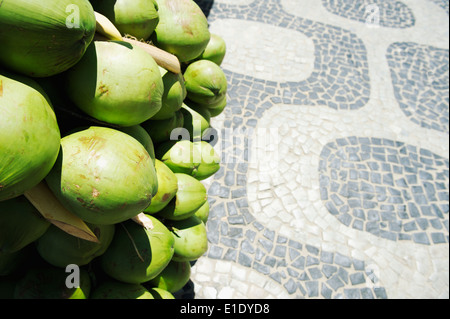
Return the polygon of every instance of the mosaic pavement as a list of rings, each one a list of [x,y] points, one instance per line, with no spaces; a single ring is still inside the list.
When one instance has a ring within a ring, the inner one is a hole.
[[[448,124],[449,97],[448,0],[357,1],[345,0],[196,0],[208,16],[211,30],[226,39],[228,50],[223,65],[229,84],[227,110],[211,122],[220,137],[214,146],[222,156],[222,169],[206,182],[211,208],[208,224],[209,251],[192,266],[191,288],[197,298],[381,298],[449,298],[449,138]]]

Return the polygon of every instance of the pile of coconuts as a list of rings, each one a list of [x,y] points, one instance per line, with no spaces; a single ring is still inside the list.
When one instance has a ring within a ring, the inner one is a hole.
[[[209,214],[207,191],[202,181],[214,175],[220,169],[220,157],[210,143],[213,130],[209,120],[222,113],[226,105],[227,80],[221,66],[227,48],[221,36],[209,33],[207,18],[194,0],[2,0],[0,7],[0,299],[173,299],[189,281],[191,265],[207,251],[208,243],[205,225]],[[179,62],[179,72],[166,67],[146,50],[146,46],[159,50]],[[110,22],[120,38],[98,36],[109,27],[99,24],[99,16]],[[94,239],[87,239],[72,229],[86,229]],[[57,223],[61,210],[70,217]]]

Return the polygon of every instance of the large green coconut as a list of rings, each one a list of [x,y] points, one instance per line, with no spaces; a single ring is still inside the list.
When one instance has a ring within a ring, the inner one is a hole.
[[[167,223],[168,228],[174,233],[175,242],[174,247],[174,252],[173,261],[193,261],[198,259],[208,250],[208,241],[206,227],[202,220],[194,215],[186,219],[178,221],[171,221]]]
[[[99,241],[99,243],[91,242],[71,235],[53,225],[47,230],[45,234],[36,241],[37,250],[42,258],[51,265],[59,267],[65,267],[70,264],[75,264],[79,266],[83,266],[88,264],[95,258],[102,255],[109,246],[113,238],[115,229],[114,225],[101,225],[87,224]]]
[[[191,273],[191,267],[188,261],[183,262],[179,262],[172,260],[166,268],[156,277],[149,282],[151,286],[169,291],[170,293],[174,293],[178,291],[184,287],[189,281]]]
[[[210,39],[210,33],[207,19],[200,7],[192,0],[156,0],[158,4],[160,20],[151,38],[154,44],[158,47],[177,56],[180,62],[184,62],[192,60],[198,57],[205,49]]]
[[[115,279],[123,282],[137,284],[143,283],[156,277],[167,265],[173,257],[174,249],[174,239],[172,233],[157,219],[150,215],[146,215],[151,221],[153,225],[152,229],[147,229],[131,220],[126,221],[116,225],[116,230],[114,238],[108,249],[100,258],[101,266],[106,274]]]
[[[91,280],[88,273],[84,268],[80,268],[75,272],[66,272],[66,269],[51,266],[47,265],[48,266],[31,267],[17,283],[15,288],[14,295],[14,299],[88,299],[91,289]],[[79,283],[79,287],[71,287],[76,283],[70,279],[76,279]]]
[[[199,181],[187,174],[176,173],[178,184],[178,190],[174,199],[163,209],[156,214],[163,218],[171,220],[181,220],[186,219],[194,215],[197,210],[204,205],[207,200],[207,194],[205,186]]]
[[[154,299],[153,294],[148,291],[145,287],[139,284],[124,283],[119,281],[113,280],[109,280],[104,282],[103,282],[97,287],[93,291],[90,296],[90,299],[150,299]]]
[[[68,135],[61,140],[62,150],[55,165],[46,178],[49,187],[64,206],[85,221],[93,224],[108,225],[121,222],[137,215],[149,206],[157,184],[156,172],[152,159],[143,145],[134,138],[127,134],[111,128],[94,126]]]
[[[25,77],[11,74],[0,70],[0,201],[16,197],[38,184],[48,174],[56,160],[60,147],[61,136],[54,112],[46,95],[35,81]],[[3,45],[0,51],[4,50]]]
[[[183,140],[179,141],[171,141],[163,143],[156,148],[156,157],[162,161],[174,172],[187,174],[199,180],[203,180],[215,174],[220,168],[220,158],[219,156],[211,145],[205,141],[192,142],[188,140]]]
[[[175,129],[183,127],[184,123],[184,118],[183,114],[180,109],[179,111],[175,112],[174,116],[169,119],[165,120],[153,120],[151,119],[141,124],[141,125],[148,133],[152,139],[155,144],[159,143],[169,141]]]
[[[50,226],[50,222],[43,218],[34,206],[23,196],[19,196],[19,197],[0,202],[0,256],[4,254],[9,254],[18,251],[38,239],[47,231]]]
[[[41,77],[49,76],[63,72],[77,63],[82,57],[94,36],[96,25],[96,21],[93,9],[88,0],[2,0],[0,4],[0,64],[16,72],[30,76]]]
[[[168,205],[170,201],[174,198],[177,192],[178,188],[178,184],[176,175],[162,162],[156,159],[155,167],[158,181],[158,190],[156,194],[152,199],[151,205],[144,210],[145,213],[152,214],[157,212],[161,210]]]
[[[151,118],[161,109],[164,89],[159,67],[153,58],[141,48],[126,42],[116,41],[93,41],[79,63],[65,73],[67,95],[73,101],[75,105],[87,114],[101,121],[122,126],[131,126],[139,124]]]
[[[162,98],[162,106],[159,112],[150,119],[155,120],[164,120],[172,118],[175,114],[182,106],[184,99],[186,98],[187,92],[185,87],[183,75],[180,73],[175,74],[164,69],[160,68],[161,73],[164,87],[164,92]]]
[[[120,129],[119,130],[133,137],[141,143],[147,151],[152,159],[152,160],[155,165],[155,151],[153,142],[150,136],[146,130],[140,125],[134,125],[136,126],[118,128]],[[157,186],[156,188],[155,186],[155,192],[156,190]]]
[[[146,40],[154,31],[159,21],[158,6],[155,0],[90,0],[95,10],[96,11],[106,16],[123,35],[130,35],[139,39]]]
[[[214,108],[219,102],[223,100],[227,92],[227,79],[224,72],[218,65],[211,61],[207,60],[200,60],[190,64],[185,71],[184,76],[188,99],[201,105]]]

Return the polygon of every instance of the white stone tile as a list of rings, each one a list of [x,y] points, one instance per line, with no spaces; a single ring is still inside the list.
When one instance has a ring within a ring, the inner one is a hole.
[[[227,44],[227,53],[222,66],[228,70],[241,73],[244,71],[248,75],[264,79],[269,78],[274,81],[300,81],[309,77],[314,67],[314,44],[312,40],[301,33],[296,31],[257,22],[233,19],[217,19],[212,22],[210,26],[210,31],[221,36]],[[291,55],[286,54],[286,42],[291,44],[291,51],[296,53]],[[244,55],[250,58],[243,63],[238,60]],[[298,54],[302,54],[301,58],[304,63],[298,63],[294,60],[298,58]],[[265,74],[264,70],[271,70],[270,77]],[[283,65],[289,65],[289,67],[283,70]]]
[[[213,287],[204,287],[202,290],[203,295],[205,299],[216,299],[217,297],[217,290]]]
[[[217,299],[231,299],[234,297],[235,291],[234,289],[228,286],[223,286],[220,290],[217,295]]]
[[[231,270],[231,263],[225,262],[219,262],[221,261],[217,262],[215,267],[215,271],[219,273],[229,274]]]

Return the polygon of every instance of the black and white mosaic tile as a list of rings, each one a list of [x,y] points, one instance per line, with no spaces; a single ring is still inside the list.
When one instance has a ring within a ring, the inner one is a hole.
[[[447,133],[449,133],[449,50],[442,49],[414,43],[393,43],[388,49],[387,56],[388,62],[391,72],[391,77],[395,92],[395,96],[404,114],[413,122],[423,127],[433,129]]]
[[[229,5],[221,3],[215,3],[209,17],[211,23],[219,19],[236,19],[259,22],[295,31],[312,39],[314,43],[315,51],[314,70],[308,79],[299,82],[293,81],[277,83],[265,79],[261,82],[268,85],[259,87],[268,89],[267,93],[272,95],[271,99],[272,103],[283,103],[301,105],[326,105],[334,109],[357,109],[363,107],[370,98],[370,79],[368,73],[368,63],[364,43],[354,34],[344,29],[294,16],[284,11],[279,1],[273,0],[266,1],[256,1],[247,6]]]
[[[449,1],[447,0],[428,0],[439,6],[446,11],[447,14],[449,14]]]
[[[415,18],[410,8],[400,1],[390,0],[366,0],[360,1],[338,0],[322,0],[322,3],[326,9],[335,14],[346,18],[364,23],[393,28],[408,28],[415,25]]]
[[[244,26],[243,21],[285,29],[313,41],[314,59],[310,74],[303,80],[283,80],[260,76],[229,60],[223,67],[228,80],[228,106],[217,120],[218,140],[215,145],[222,155],[222,168],[207,183],[211,211],[207,225],[210,247],[200,264],[194,281],[201,290],[200,297],[233,297],[234,287],[242,293],[252,291],[251,297],[270,296],[254,292],[251,285],[266,278],[266,286],[279,285],[283,291],[277,293],[290,298],[389,298],[389,293],[379,281],[379,266],[371,260],[309,244],[283,234],[269,222],[262,222],[249,201],[249,168],[251,164],[252,137],[258,129],[258,124],[268,111],[281,106],[291,106],[293,112],[300,108],[325,107],[332,112],[362,112],[371,98],[370,70],[365,43],[356,34],[344,28],[296,16],[284,11],[283,0],[261,0],[240,2],[232,0],[197,0],[213,27],[220,21],[225,20]],[[331,135],[318,156],[318,199],[345,229],[389,241],[393,244],[411,243],[417,247],[427,247],[449,245],[448,229],[449,163],[448,159],[413,144],[385,138],[352,136],[335,139]],[[448,51],[407,42],[391,44],[387,56],[397,100],[412,124],[438,132],[448,132],[448,73]],[[375,1],[380,10],[380,25],[389,28],[414,28],[415,20],[412,10],[399,1]],[[321,3],[330,13],[366,23],[367,16],[361,18],[362,6],[360,1],[325,1]],[[447,88],[447,100],[443,95]]]
[[[425,149],[421,149],[404,143],[381,138],[369,138],[347,137],[328,144],[322,149],[320,167],[321,199],[325,201],[329,212],[345,225],[390,240],[411,240],[416,243],[426,245],[444,243],[448,243],[449,216],[449,161]]]

